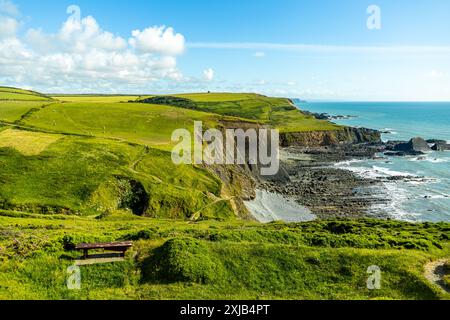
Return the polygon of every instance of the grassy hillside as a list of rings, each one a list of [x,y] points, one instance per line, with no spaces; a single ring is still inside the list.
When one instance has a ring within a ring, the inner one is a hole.
[[[78,102],[89,103],[115,103],[133,101],[139,98],[139,96],[123,95],[55,95],[51,98],[65,102]]]
[[[198,110],[224,115],[233,116],[257,121],[277,128],[282,132],[297,132],[321,130],[335,130],[340,127],[327,121],[318,120],[311,116],[302,113],[293,105],[289,99],[283,98],[274,98],[256,94],[222,93],[198,93],[196,94],[187,94],[173,95],[176,97],[187,99],[193,102]],[[150,97],[142,97],[139,101],[147,99]]]
[[[23,115],[25,115],[32,110],[37,110],[50,103],[54,103],[51,101],[34,101],[12,100],[0,100],[0,121],[13,122],[20,120]]]
[[[141,215],[179,219],[233,218],[238,214],[246,214],[245,210],[236,211],[234,200],[230,200],[240,190],[238,173],[234,174],[233,187],[224,185],[217,176],[202,168],[188,165],[176,166],[172,163],[170,152],[172,147],[171,134],[175,129],[186,128],[192,131],[195,119],[203,121],[205,127],[216,127],[224,116],[169,106],[144,104],[108,102],[118,97],[100,97],[84,96],[81,99],[94,99],[80,102],[65,102],[54,100],[43,103],[24,101],[9,101],[0,114],[3,124],[0,128],[0,161],[3,169],[0,175],[0,208],[50,214],[60,213],[80,215],[100,214],[131,211]]]
[[[51,98],[39,93],[32,91],[24,90],[16,88],[0,87],[0,121],[13,122],[19,120],[21,116],[32,110],[38,109],[45,105],[53,102]]]
[[[217,115],[174,107],[158,105],[127,103],[107,103],[77,102],[73,103],[53,104],[37,112],[31,114],[20,123],[25,125],[52,131],[120,139],[167,150],[171,149],[171,133],[178,128],[185,128],[192,131],[195,120],[203,121],[205,127],[215,127],[221,117]]]
[[[37,92],[26,90],[16,88],[4,87],[0,87],[0,101],[6,100],[23,101],[46,101],[51,100],[51,98],[45,95],[41,94]]]
[[[124,212],[134,210],[136,214],[156,217],[160,216],[178,219],[187,219],[201,209],[203,217],[234,217],[234,213],[225,199],[219,202],[223,183],[205,170],[191,166],[175,166],[170,159],[170,153],[105,139],[76,137],[38,133],[8,129],[0,134],[0,162],[2,169],[0,175],[0,208],[52,214],[59,213],[80,215],[103,214],[120,210]],[[140,189],[132,189],[134,181],[139,182]]]
[[[323,221],[295,224],[274,223],[266,225],[240,221],[230,222],[205,221],[193,224],[184,222],[141,218],[134,216],[109,216],[98,219],[79,217],[30,215],[3,211],[0,215],[0,299],[242,299],[448,299],[449,295],[442,292],[427,281],[423,275],[423,264],[449,255],[450,224],[414,224],[369,220],[347,221]],[[79,254],[63,249],[73,243],[120,240],[134,240],[134,246],[124,262],[81,267],[82,291],[68,290],[65,285],[67,276],[66,269]],[[367,268],[372,265],[378,265],[382,271],[381,290],[370,290],[366,288]]]

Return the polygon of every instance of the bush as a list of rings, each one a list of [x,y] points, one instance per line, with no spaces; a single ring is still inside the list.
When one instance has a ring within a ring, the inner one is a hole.
[[[203,242],[192,238],[178,238],[169,240],[160,247],[154,250],[149,258],[144,260],[142,267],[143,280],[147,282],[157,280],[163,282],[173,282],[182,281],[186,282],[207,283],[213,282],[221,273],[221,266],[214,261],[208,248]]]
[[[158,230],[155,228],[151,228],[149,229],[139,230],[139,231],[128,234],[123,237],[124,240],[138,241],[139,240],[148,240],[157,238],[160,236]]]
[[[189,99],[171,96],[158,96],[156,97],[148,98],[136,101],[139,103],[145,103],[162,105],[166,105],[185,108],[194,110],[198,109],[197,104],[193,101]]]

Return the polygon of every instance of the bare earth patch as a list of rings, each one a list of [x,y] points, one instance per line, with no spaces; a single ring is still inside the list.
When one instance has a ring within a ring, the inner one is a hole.
[[[15,149],[24,155],[28,156],[37,155],[44,151],[47,147],[59,140],[61,136],[53,134],[49,134],[36,132],[32,132],[12,129],[8,129],[1,132],[0,135],[0,147],[9,147]]]
[[[445,277],[444,264],[449,260],[445,259],[440,259],[442,260],[433,261],[426,264],[424,268],[425,270],[424,276],[428,279],[427,280],[434,284],[438,286],[445,291],[449,293],[450,293],[450,288],[448,288],[445,284],[443,280],[444,275]]]

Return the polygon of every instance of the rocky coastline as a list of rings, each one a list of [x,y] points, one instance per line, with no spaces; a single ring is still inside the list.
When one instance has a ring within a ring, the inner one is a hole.
[[[345,127],[341,132],[327,133],[315,132],[290,134],[289,137],[284,136],[280,139],[282,148],[281,152],[281,167],[280,174],[269,179],[259,179],[258,188],[274,193],[280,194],[308,208],[313,214],[322,219],[337,217],[348,218],[358,218],[367,216],[386,219],[390,217],[388,212],[374,212],[370,209],[375,205],[382,205],[387,203],[383,182],[411,179],[405,176],[396,176],[380,178],[364,178],[350,171],[338,168],[335,164],[340,162],[352,160],[375,159],[388,161],[389,157],[413,155],[419,158],[428,152],[450,150],[450,146],[446,141],[433,139],[427,140],[417,137],[407,141],[394,141],[382,142],[381,137],[381,132],[370,129]]]

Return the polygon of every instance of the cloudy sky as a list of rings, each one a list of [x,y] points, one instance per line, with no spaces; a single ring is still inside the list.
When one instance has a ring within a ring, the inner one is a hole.
[[[54,93],[159,93],[217,91],[257,92],[270,95],[331,100],[450,100],[450,0],[348,0],[344,1],[322,0],[317,1],[285,0],[211,0],[93,1],[63,1],[0,0],[0,85],[16,86]]]

